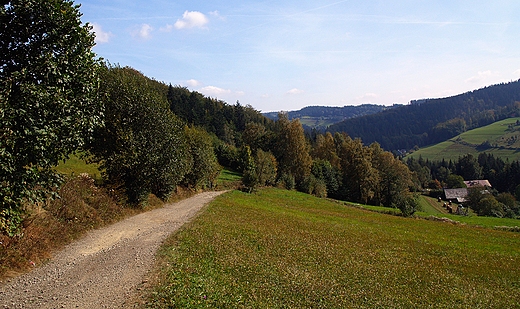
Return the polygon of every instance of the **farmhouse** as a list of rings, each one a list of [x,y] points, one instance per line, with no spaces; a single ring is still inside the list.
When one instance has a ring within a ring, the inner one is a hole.
[[[467,188],[460,188],[456,189],[445,189],[444,191],[446,200],[449,201],[453,202],[460,203],[464,202],[467,195],[468,195],[468,190],[466,189],[468,188],[475,187],[479,187],[490,188],[492,187],[489,181],[487,180],[471,180],[469,181],[464,181],[465,185],[466,184]]]
[[[458,188],[456,189],[445,189],[444,191],[446,200],[452,202],[461,203],[465,201],[465,197],[469,194],[467,188]]]
[[[464,182],[468,188],[478,186],[484,187],[488,187],[490,188],[492,187],[489,181],[487,180],[472,180],[470,181],[464,181]]]

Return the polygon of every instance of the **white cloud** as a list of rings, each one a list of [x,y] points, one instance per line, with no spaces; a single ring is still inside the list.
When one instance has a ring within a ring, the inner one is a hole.
[[[488,80],[499,76],[499,73],[497,72],[493,72],[489,70],[487,71],[479,71],[477,74],[477,75],[471,77],[466,80],[467,83],[472,83],[483,82]]]
[[[245,92],[243,91],[236,91],[235,94],[241,96],[245,95]]]
[[[138,26],[137,26],[135,30],[132,33],[133,36],[136,37],[146,40],[151,38],[151,32],[155,29],[148,24],[143,24]]]
[[[366,93],[363,95],[355,98],[355,101],[359,103],[373,103],[372,100],[379,97],[377,94],[373,93]]]
[[[266,94],[261,95],[261,98],[269,98],[270,96],[268,93]]]
[[[92,25],[93,27],[92,31],[96,34],[95,41],[97,43],[107,43],[111,40],[109,39],[114,36],[111,32],[107,32],[103,31],[101,25],[97,24],[98,23],[93,23]]]
[[[291,95],[296,95],[305,93],[305,91],[303,90],[298,89],[294,88],[295,89],[292,89],[285,93]]]
[[[219,11],[216,10],[216,11],[209,12],[210,15],[214,17],[218,18],[222,20],[226,20],[225,19],[224,17],[220,15]]]
[[[209,22],[208,18],[202,13],[195,11],[190,11],[192,12],[185,11],[183,15],[182,19],[178,19],[174,25],[174,27],[177,29],[202,28]]]
[[[201,82],[194,79],[189,79],[191,80],[186,81],[186,83],[188,86],[193,88],[202,85],[202,83]]]
[[[165,27],[161,27],[159,30],[159,31],[164,32],[171,32],[173,30],[173,26],[169,24],[168,23]]]
[[[231,90],[219,88],[219,87],[212,86],[208,86],[200,89],[201,92],[206,95],[211,96],[220,96],[224,95],[232,93],[231,92]]]

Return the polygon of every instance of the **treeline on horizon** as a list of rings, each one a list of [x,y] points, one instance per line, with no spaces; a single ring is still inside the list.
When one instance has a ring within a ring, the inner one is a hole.
[[[462,94],[446,98],[425,100],[417,103],[393,108],[374,114],[350,119],[331,125],[326,130],[330,132],[344,132],[353,137],[360,138],[366,143],[378,142],[386,150],[394,152],[398,150],[410,150],[416,146],[421,147],[444,141],[468,130],[484,126],[500,120],[520,115],[520,80],[508,83],[498,84]]]

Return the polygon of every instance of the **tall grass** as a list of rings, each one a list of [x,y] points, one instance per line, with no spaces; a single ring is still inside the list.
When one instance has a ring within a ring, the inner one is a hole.
[[[264,189],[253,195],[235,191],[219,197],[192,224],[170,238],[159,254],[162,277],[151,294],[149,307],[154,308],[426,308],[508,308],[520,307],[520,234],[472,228],[431,221],[405,218],[374,213],[319,199],[299,193],[274,189]]]

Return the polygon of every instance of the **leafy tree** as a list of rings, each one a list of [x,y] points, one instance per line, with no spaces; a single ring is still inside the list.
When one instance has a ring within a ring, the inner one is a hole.
[[[164,199],[182,180],[191,168],[192,162],[186,143],[182,122],[169,111],[166,101],[163,95],[157,92],[152,81],[131,68],[110,67],[103,70],[100,98],[105,106],[105,126],[95,131],[95,137],[88,149],[94,156],[96,162],[105,170],[104,175],[110,182],[119,186],[125,191],[131,203],[140,203],[150,192]]]
[[[393,203],[392,202],[392,206],[401,210],[403,216],[408,217],[414,214],[417,210],[419,206],[417,200],[416,196],[415,196],[411,194],[401,194],[396,196]]]
[[[330,132],[328,132],[324,135],[319,134],[316,141],[315,145],[311,152],[312,157],[316,159],[326,160],[335,167],[339,168],[339,158],[336,152],[336,146],[334,140],[334,138]]]
[[[343,184],[347,199],[365,204],[374,197],[376,187],[379,180],[377,172],[372,165],[372,159],[371,152],[368,147],[364,147],[360,139],[353,140],[347,136],[341,144],[338,153],[340,160],[343,177]]]
[[[463,177],[458,175],[452,174],[447,177],[447,184],[448,188],[452,189],[455,188],[466,188]]]
[[[302,184],[305,178],[310,175],[312,160],[309,153],[309,146],[305,138],[304,131],[298,119],[290,121],[286,113],[280,113],[279,118],[276,122],[276,132],[277,136],[276,157],[282,174],[289,174],[293,175],[296,181],[297,185]]]
[[[243,175],[242,182],[245,186],[245,190],[250,193],[258,187],[259,183],[259,179],[258,174],[256,170],[256,165],[249,146],[243,146],[241,153],[242,165]]]
[[[270,186],[274,185],[276,181],[277,171],[277,163],[275,157],[269,152],[265,152],[259,149],[255,156],[255,160],[256,172],[258,177],[258,181],[260,186],[264,186],[266,185]]]
[[[242,135],[242,139],[245,145],[249,146],[254,153],[259,149],[266,149],[266,136],[267,132],[265,126],[259,123],[248,123]]]
[[[388,152],[382,150],[376,142],[368,147],[372,152],[372,162],[373,166],[378,172],[379,180],[375,190],[374,200],[375,204],[381,204],[388,207],[397,202],[400,203],[405,203],[402,205],[411,205],[408,200],[402,200],[402,196],[407,196],[409,192],[409,188],[413,185],[411,173],[407,166],[399,160],[394,157],[392,153]]]
[[[101,122],[100,109],[94,100],[98,81],[97,76],[98,61],[92,51],[94,44],[94,35],[89,24],[81,24],[79,7],[68,0],[16,0],[2,1],[0,11],[0,116],[2,125],[0,129],[0,230],[12,233],[20,220],[23,200],[38,201],[44,196],[48,187],[56,183],[57,178],[53,176],[52,167],[80,147],[91,134],[92,129]]]
[[[192,167],[185,177],[184,181],[187,185],[198,189],[201,188],[213,187],[220,173],[221,169],[216,157],[209,134],[202,129],[188,126],[184,130],[189,151],[191,155],[193,163]]]

